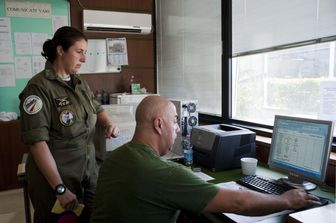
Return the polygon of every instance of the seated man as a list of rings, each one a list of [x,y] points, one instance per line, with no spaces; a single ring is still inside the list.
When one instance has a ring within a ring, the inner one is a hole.
[[[160,157],[168,152],[173,144],[179,130],[175,106],[170,101],[158,96],[147,96],[139,105],[136,111],[136,129],[132,141],[111,152],[101,167],[97,188],[93,215],[90,223],[126,222],[167,223],[176,221],[180,210],[187,210],[198,214],[203,211],[210,212],[228,212],[252,215],[262,215],[286,209],[296,209],[308,205],[319,203],[317,198],[299,189],[291,190],[280,196],[267,195],[251,191],[239,191],[219,188],[213,184],[203,181],[182,165],[166,160]]]

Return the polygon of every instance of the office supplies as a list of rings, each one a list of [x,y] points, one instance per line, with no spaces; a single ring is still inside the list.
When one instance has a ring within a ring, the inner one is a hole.
[[[255,140],[256,134],[249,130],[236,126],[224,124],[217,124],[215,125],[206,125],[193,128],[191,136],[191,142],[193,146],[194,162],[210,169],[213,171],[217,171],[240,167],[240,159],[243,157],[255,157]]]
[[[288,179],[284,179],[284,182],[294,187],[309,190],[316,188],[315,183],[320,184],[324,184],[330,153],[332,141],[333,125],[332,121],[282,116],[275,116],[270,153],[268,161],[269,167],[272,169],[278,170],[288,175]]]

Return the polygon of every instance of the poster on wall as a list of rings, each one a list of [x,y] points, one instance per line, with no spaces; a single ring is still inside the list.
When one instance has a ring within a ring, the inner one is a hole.
[[[107,47],[108,55],[107,53],[108,60],[108,64],[111,65],[128,65],[128,60],[127,49],[126,38],[109,38],[105,41],[107,41]]]
[[[51,3],[33,2],[24,1],[26,2],[12,1],[6,1],[6,4],[5,8],[6,12],[6,16],[20,17],[41,18],[51,18]]]

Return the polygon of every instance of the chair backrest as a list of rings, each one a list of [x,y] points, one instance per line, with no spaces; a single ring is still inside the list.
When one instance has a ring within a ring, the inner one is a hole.
[[[22,159],[21,163],[18,164],[17,172],[17,176],[18,180],[21,184],[23,188],[24,196],[24,205],[25,211],[26,223],[31,223],[31,217],[30,206],[30,202],[27,185],[27,181],[25,167],[28,156],[28,153],[24,153],[22,157]]]

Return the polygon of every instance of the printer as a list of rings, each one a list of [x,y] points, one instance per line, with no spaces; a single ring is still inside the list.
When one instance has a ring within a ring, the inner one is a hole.
[[[256,157],[255,140],[256,136],[255,132],[236,126],[225,124],[217,124],[213,125],[205,125],[192,128],[191,138],[191,142],[193,146],[194,162],[213,171],[218,171],[240,167],[240,159],[243,157]]]

